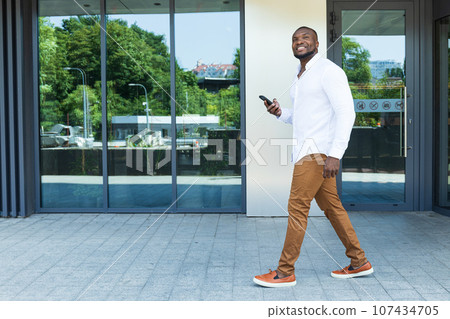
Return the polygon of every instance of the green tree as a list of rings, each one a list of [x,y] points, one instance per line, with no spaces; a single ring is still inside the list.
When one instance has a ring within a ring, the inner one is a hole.
[[[83,126],[84,118],[83,93],[83,86],[79,85],[78,87],[69,94],[68,94],[67,98],[62,101],[61,106],[61,111],[65,114],[69,114],[69,125],[74,126]],[[86,92],[89,104],[88,105],[90,112],[90,116],[92,123],[95,127],[99,126],[101,122],[101,113],[99,99],[96,90],[86,86]]]
[[[234,53],[234,58],[233,65],[237,66],[236,67],[236,69],[233,73],[232,77],[238,79],[240,79],[240,48],[237,48],[235,54]]]
[[[369,63],[370,54],[368,50],[364,49],[359,43],[353,40],[348,37],[342,37],[342,63],[343,69],[347,75],[349,82],[358,84],[362,84],[369,83],[372,78]]]
[[[221,89],[217,95],[217,98],[219,102],[220,118],[220,126],[240,128],[240,97],[239,95],[240,91],[239,86],[232,86],[226,89]]]
[[[385,72],[388,77],[399,77],[401,79],[405,78],[404,77],[403,69],[398,67],[396,68],[394,68],[386,69]]]

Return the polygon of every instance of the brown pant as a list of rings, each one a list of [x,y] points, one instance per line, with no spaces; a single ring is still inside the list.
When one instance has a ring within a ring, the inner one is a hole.
[[[323,210],[346,249],[346,254],[351,260],[352,267],[358,267],[364,264],[367,260],[364,252],[361,248],[356,234],[346,211],[343,207],[337,193],[336,182],[336,178],[323,178],[323,165],[327,155],[319,154],[304,157],[296,164],[294,170],[288,207],[289,216],[286,236],[283,250],[279,262],[278,270],[282,273],[288,275],[294,274],[294,265],[299,256],[307,225],[307,219],[312,199],[315,198],[317,203],[321,210]]]

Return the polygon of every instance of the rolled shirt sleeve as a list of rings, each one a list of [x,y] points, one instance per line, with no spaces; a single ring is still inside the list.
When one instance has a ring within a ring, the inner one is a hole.
[[[336,66],[330,66],[322,77],[322,86],[329,100],[335,115],[334,117],[335,125],[335,133],[328,156],[340,159],[342,158],[347,148],[353,126],[356,116],[354,109],[354,104],[353,99],[346,74],[342,69]]]

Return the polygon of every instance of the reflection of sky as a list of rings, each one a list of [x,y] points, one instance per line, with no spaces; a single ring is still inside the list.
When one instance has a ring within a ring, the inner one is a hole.
[[[175,14],[175,24],[176,54],[178,63],[184,68],[192,69],[196,66],[197,60],[201,59],[205,64],[214,63],[232,63],[234,59],[234,53],[236,49],[240,47],[240,43],[239,12],[217,12],[213,13],[192,13]],[[153,14],[151,15],[112,15],[111,18],[120,18],[127,21],[129,25],[135,23],[143,29],[159,34],[166,34],[166,43],[169,47],[169,14]],[[57,26],[61,26],[62,19],[68,17],[51,17],[51,22]]]
[[[369,51],[371,55],[369,59],[370,61],[381,60],[394,60],[395,62],[399,62],[403,64],[405,56],[405,36],[382,36],[376,35],[378,36],[347,36],[357,42],[363,47]]]

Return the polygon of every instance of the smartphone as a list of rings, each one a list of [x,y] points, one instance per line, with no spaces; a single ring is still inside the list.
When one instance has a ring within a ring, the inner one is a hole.
[[[273,102],[273,101],[270,100],[266,97],[262,95],[261,95],[258,97],[262,100],[267,102],[269,106],[274,103]]]

